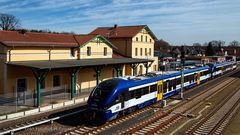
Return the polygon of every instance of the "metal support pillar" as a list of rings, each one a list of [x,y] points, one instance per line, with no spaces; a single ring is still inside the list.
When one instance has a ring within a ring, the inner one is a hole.
[[[184,73],[183,64],[181,67],[181,88],[180,95],[180,99],[183,99],[183,94],[184,80]]]
[[[100,78],[102,69],[102,67],[98,66],[94,68],[96,75],[96,85],[100,84],[99,83]]]
[[[121,65],[118,65],[114,66],[114,67],[117,73],[117,77],[122,76],[122,66]]]
[[[72,69],[70,70],[71,82],[71,101],[74,97],[74,96],[76,85],[75,79],[76,77],[76,73],[80,70],[78,69]]]
[[[140,64],[132,64],[133,74],[133,76],[135,76],[137,71],[136,68],[137,70],[137,66]]]
[[[152,61],[149,65],[148,63],[149,62],[145,63],[144,62],[144,66],[146,69],[146,75],[148,72],[149,67],[151,67],[151,66],[153,62]]]
[[[41,103],[41,92],[40,91],[41,87],[41,83],[45,78],[47,74],[50,70],[51,69],[44,70],[36,69],[32,69],[32,71],[35,77],[37,82],[36,83],[37,87],[36,85],[37,93],[37,107],[40,107]]]

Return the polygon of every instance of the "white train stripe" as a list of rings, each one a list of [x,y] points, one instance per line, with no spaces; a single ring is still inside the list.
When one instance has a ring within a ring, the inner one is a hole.
[[[156,84],[158,83],[156,82],[151,82],[153,83],[148,83],[146,84],[133,87],[129,88],[129,92],[130,91],[141,88],[149,86]]]

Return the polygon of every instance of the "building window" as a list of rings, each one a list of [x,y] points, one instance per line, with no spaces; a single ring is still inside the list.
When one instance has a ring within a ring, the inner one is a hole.
[[[152,39],[150,39],[150,42],[152,42]]]
[[[153,69],[154,67],[154,69],[152,70],[157,71],[157,65],[154,65]]]
[[[145,38],[145,42],[148,42],[147,37],[146,35]]]
[[[149,48],[149,54],[151,57],[151,48]]]
[[[41,86],[40,89],[44,89],[45,87],[45,79],[43,79],[40,83]]]
[[[58,75],[54,75],[53,78],[53,87],[57,87],[60,86],[60,76]]]
[[[87,56],[91,56],[91,47],[87,47]]]
[[[140,49],[140,56],[142,56],[142,53],[143,49],[141,47]]]
[[[138,48],[135,48],[135,56],[139,55],[138,54]]]
[[[138,37],[136,37],[136,41],[138,41]]]
[[[143,35],[141,35],[141,42],[143,42]]]
[[[71,53],[71,57],[75,57],[75,53],[74,48],[71,48],[70,53]]]
[[[147,48],[145,48],[145,56],[147,56]]]
[[[107,47],[104,47],[104,56],[107,56]]]
[[[27,82],[25,78],[23,79],[17,79],[17,92],[22,92],[26,91],[27,87]]]

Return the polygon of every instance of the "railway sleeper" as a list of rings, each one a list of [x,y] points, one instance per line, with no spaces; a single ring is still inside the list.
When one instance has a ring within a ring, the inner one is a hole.
[[[74,130],[75,132],[83,134],[84,133],[86,133],[84,131]]]
[[[70,132],[71,135],[81,135],[79,134],[74,132]]]

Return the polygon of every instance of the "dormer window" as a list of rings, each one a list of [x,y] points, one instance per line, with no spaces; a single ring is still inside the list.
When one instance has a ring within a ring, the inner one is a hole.
[[[150,44],[152,41],[152,39],[150,39]]]
[[[136,37],[136,41],[138,41],[138,37]]]
[[[143,35],[141,35],[141,42],[143,42]]]
[[[145,38],[145,42],[148,42],[147,37],[146,35]]]

